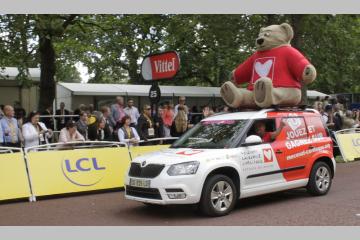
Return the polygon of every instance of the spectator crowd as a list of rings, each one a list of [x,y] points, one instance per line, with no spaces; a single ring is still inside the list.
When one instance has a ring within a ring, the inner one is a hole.
[[[229,112],[233,110],[226,106],[220,106],[215,109],[204,105],[200,112],[196,106],[189,108],[186,103],[186,98],[183,96],[179,97],[178,102],[175,106],[169,101],[162,102],[156,109],[148,104],[143,105],[140,110],[134,106],[134,99],[128,99],[125,105],[123,97],[117,96],[114,104],[102,106],[96,110],[93,104],[86,105],[82,103],[73,113],[67,109],[64,103],[60,103],[60,108],[55,111],[56,118],[53,118],[53,110],[50,106],[44,112],[35,111],[31,112],[25,117],[27,112],[16,102],[14,106],[6,105],[0,107],[0,145],[11,147],[29,147],[41,145],[53,142],[65,143],[77,141],[118,141],[131,145],[138,145],[140,140],[145,140],[145,145],[151,143],[150,139],[158,138],[179,137],[195,124],[207,117],[218,112]],[[333,131],[344,129],[360,127],[360,109],[347,110],[342,103],[327,97],[321,100],[318,97],[312,106],[321,113],[324,124]],[[55,126],[60,131],[54,131]]]
[[[345,102],[340,99],[339,100],[333,99],[329,99],[329,97],[325,97],[324,99],[317,98],[313,105],[313,108],[319,111],[322,116],[323,121],[330,131],[338,131],[343,129],[358,128],[360,125],[360,109],[354,109],[350,110],[345,107],[346,106]]]
[[[66,108],[65,103],[61,102],[59,109],[55,110],[55,117],[53,117],[53,108],[49,107],[42,112],[36,111],[30,112],[26,117],[26,112],[17,102],[14,107],[9,105],[1,106],[0,113],[0,145],[11,147],[29,147],[41,145],[53,142],[65,143],[77,141],[118,141],[131,145],[138,145],[140,140],[146,141],[156,138],[177,137],[181,135],[202,119],[220,111],[229,111],[228,107],[218,108],[214,111],[210,106],[204,106],[199,113],[197,107],[189,108],[186,104],[186,97],[179,97],[179,103],[175,106],[169,101],[162,102],[157,109],[153,108],[148,104],[143,105],[140,110],[134,106],[134,99],[128,99],[125,105],[123,97],[117,96],[114,104],[101,106],[99,110],[95,109],[93,104],[86,105],[81,103],[78,108],[72,112]],[[59,135],[53,133],[57,131]]]

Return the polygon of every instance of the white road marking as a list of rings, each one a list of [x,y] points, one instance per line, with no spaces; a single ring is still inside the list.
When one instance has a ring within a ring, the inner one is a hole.
[[[358,217],[360,217],[360,213],[359,213],[355,215]]]

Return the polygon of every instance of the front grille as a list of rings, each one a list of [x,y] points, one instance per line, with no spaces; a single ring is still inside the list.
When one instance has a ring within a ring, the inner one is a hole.
[[[166,165],[154,164],[150,164],[144,167],[142,167],[141,168],[140,163],[131,163],[131,166],[129,172],[129,176],[133,177],[148,178],[154,178],[159,175],[165,166]]]
[[[173,188],[169,189],[165,189],[165,191],[168,193],[173,193],[176,192],[174,193],[181,192],[185,192],[180,188]]]
[[[143,188],[135,187],[127,185],[126,188],[126,195],[143,198],[154,199],[162,200],[162,198],[158,189],[154,188]]]

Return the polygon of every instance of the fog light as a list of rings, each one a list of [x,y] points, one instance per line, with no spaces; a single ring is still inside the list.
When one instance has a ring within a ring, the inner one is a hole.
[[[182,199],[186,198],[186,194],[184,193],[169,193],[167,194],[170,200],[171,199]]]

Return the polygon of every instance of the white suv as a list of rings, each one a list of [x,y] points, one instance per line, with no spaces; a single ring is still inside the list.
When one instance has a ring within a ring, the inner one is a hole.
[[[242,112],[216,115],[203,120],[178,139],[170,148],[140,156],[133,160],[125,180],[126,198],[150,204],[198,204],[203,213],[212,216],[220,216],[228,214],[234,207],[238,198],[244,198],[289,189],[304,187],[313,195],[324,195],[329,191],[335,171],[335,163],[332,151],[332,142],[321,120],[320,114],[315,110],[310,109],[302,110],[282,110],[267,109],[259,111]],[[268,133],[276,132],[283,121],[284,128],[271,141],[265,142],[257,135],[255,127],[260,120]]]

